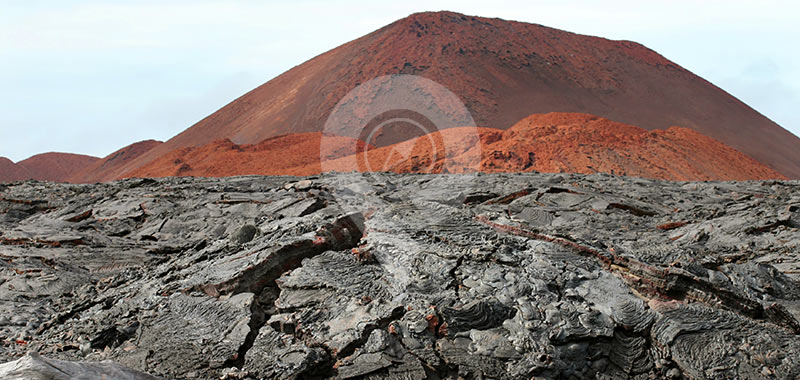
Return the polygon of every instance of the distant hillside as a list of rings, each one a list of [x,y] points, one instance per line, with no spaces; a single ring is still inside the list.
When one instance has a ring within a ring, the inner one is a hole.
[[[68,178],[85,169],[90,165],[99,160],[99,158],[90,156],[67,153],[54,153],[50,152],[36,155],[15,164],[6,158],[0,158],[0,181],[6,182],[11,181],[32,179],[37,180],[59,182],[65,182]]]

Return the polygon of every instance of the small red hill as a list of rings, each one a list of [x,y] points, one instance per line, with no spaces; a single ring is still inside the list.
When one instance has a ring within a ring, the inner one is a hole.
[[[533,115],[521,121],[502,133],[498,140],[484,146],[484,158],[481,169],[486,172],[503,171],[515,171],[529,165],[529,169],[544,172],[573,172],[586,174],[601,172],[632,176],[676,180],[727,180],[786,179],[783,175],[748,156],[716,140],[690,129],[681,127],[671,127],[665,130],[648,130],[587,114],[552,113],[543,115]]]
[[[8,158],[4,157],[0,157],[0,182],[10,182],[31,179],[32,175],[27,169],[21,166],[16,164]]]
[[[84,170],[89,166],[100,159],[97,157],[68,153],[50,153],[39,154],[19,162],[18,164],[28,169],[33,176],[32,179],[59,182],[64,182],[73,175]]]
[[[84,170],[93,163],[99,160],[99,158],[85,155],[66,153],[52,153],[38,154],[15,164],[6,158],[0,158],[0,181],[11,181],[32,179],[37,180],[59,182],[65,182],[70,177],[79,172]]]

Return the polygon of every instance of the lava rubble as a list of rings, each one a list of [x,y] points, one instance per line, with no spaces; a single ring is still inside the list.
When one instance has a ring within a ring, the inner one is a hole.
[[[267,379],[308,378],[374,379],[687,378],[791,379],[800,377],[800,181],[672,182],[597,174],[495,174],[417,175],[349,173],[307,177],[263,177],[132,179],[93,185],[56,184],[31,181],[0,185],[0,363],[0,377],[7,379],[48,378],[193,379]]]

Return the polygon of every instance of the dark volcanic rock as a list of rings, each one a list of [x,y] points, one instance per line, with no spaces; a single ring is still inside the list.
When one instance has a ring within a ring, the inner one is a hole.
[[[231,237],[231,238],[234,243],[243,244],[251,241],[255,236],[257,232],[257,228],[252,225],[245,225],[236,230]]]
[[[79,362],[75,363],[60,360],[43,358],[37,354],[33,353],[15,361],[0,365],[0,375],[5,380],[25,380],[36,379],[59,380],[92,379],[142,380],[158,380],[158,378],[136,371],[128,369],[111,362]]]
[[[737,182],[678,183],[598,175],[383,175],[375,173],[324,175],[305,182],[285,177],[240,177],[217,179],[128,180],[94,186],[19,182],[0,188],[0,363],[0,378],[106,376],[110,378],[149,379],[144,373],[169,378],[277,379],[338,377],[343,379],[462,378],[527,379],[533,378],[798,378],[800,371],[799,194],[799,182]]]

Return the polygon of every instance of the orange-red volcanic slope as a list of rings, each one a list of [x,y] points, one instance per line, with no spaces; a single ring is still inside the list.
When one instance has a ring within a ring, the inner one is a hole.
[[[253,145],[237,145],[226,139],[215,141],[202,147],[182,148],[169,153],[125,176],[134,177],[202,176],[207,177],[218,177],[240,175],[307,175],[316,174],[321,171],[320,160],[320,146],[322,133],[301,133],[274,137]],[[325,141],[331,146],[327,158],[334,159],[347,152],[346,147],[358,145],[364,148],[364,144],[345,137],[331,137]]]
[[[63,182],[76,173],[83,171],[90,165],[99,160],[99,158],[90,156],[66,153],[45,153],[36,155],[15,164],[9,160],[4,158],[0,158],[0,181],[9,181],[33,179],[46,181]]]
[[[580,35],[533,24],[469,16],[448,12],[415,14],[318,56],[284,73],[241,97],[170,140],[126,164],[123,171],[130,171],[178,148],[200,146],[226,137],[237,144],[255,144],[267,138],[292,133],[322,131],[326,119],[337,102],[359,84],[383,75],[400,73],[420,75],[444,85],[464,102],[479,126],[506,129],[531,113],[580,112],[597,115],[650,130],[667,128],[674,125],[687,127],[720,141],[793,178],[800,178],[800,139],[722,90],[640,44]]]
[[[116,151],[103,158],[98,160],[81,171],[70,176],[67,180],[74,183],[101,182],[114,180],[122,177],[124,170],[124,166],[141,155],[162,144],[164,142],[153,140],[145,140],[130,145]]]
[[[674,180],[725,180],[780,179],[784,176],[749,157],[717,141],[686,128],[675,127],[651,131],[586,114],[553,113],[542,115],[532,115],[505,131],[486,128],[470,128],[452,128],[396,144],[367,150],[365,161],[352,156],[331,155],[322,165],[319,159],[320,133],[286,135],[266,140],[260,144],[240,146],[223,139],[201,147],[177,149],[133,173],[137,177],[190,176],[223,176],[247,174],[286,175],[308,175],[318,173],[322,170],[351,171],[372,168],[384,169],[400,173],[421,172],[458,172],[479,170],[486,172],[513,172],[526,171],[591,173],[600,172]],[[329,140],[340,147],[339,154],[353,141],[345,137]],[[396,152],[406,152],[404,158]]]

